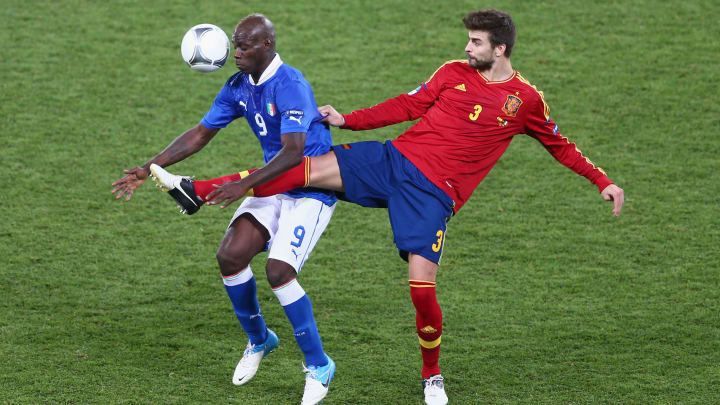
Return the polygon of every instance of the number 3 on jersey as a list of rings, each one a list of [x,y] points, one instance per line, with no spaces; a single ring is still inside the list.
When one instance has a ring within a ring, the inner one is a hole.
[[[474,108],[474,112],[469,115],[469,119],[473,121],[477,120],[478,117],[482,110],[482,106],[480,105],[475,105]]]
[[[257,125],[261,128],[261,131],[257,133],[261,136],[265,136],[267,133],[267,128],[263,118],[262,117],[260,113],[256,113],[255,116],[255,121]]]
[[[438,230],[435,236],[439,237],[438,238],[436,243],[432,245],[432,249],[434,252],[438,252],[441,250],[443,241],[443,237],[444,233],[442,230]]]

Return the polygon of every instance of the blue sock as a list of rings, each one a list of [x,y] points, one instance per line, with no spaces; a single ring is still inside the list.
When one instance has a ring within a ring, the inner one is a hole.
[[[256,283],[252,271],[249,266],[243,270],[233,275],[227,277],[223,276],[223,282],[237,318],[243,329],[247,334],[251,343],[256,345],[264,343],[267,338],[267,328],[259,307],[256,292]]]
[[[328,364],[328,358],[323,349],[322,344],[315,320],[313,315],[311,302],[295,278],[290,282],[273,290],[282,305],[289,320],[293,327],[295,338],[298,345],[305,357],[305,363],[309,366],[324,366]]]

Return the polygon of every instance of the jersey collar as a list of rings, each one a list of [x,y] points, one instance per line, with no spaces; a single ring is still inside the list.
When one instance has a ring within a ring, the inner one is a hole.
[[[486,84],[495,84],[506,83],[510,81],[516,77],[517,73],[514,69],[513,72],[510,77],[504,80],[500,81],[492,81],[487,79],[480,71],[476,69],[477,72],[480,77],[484,80]]]
[[[255,83],[251,75],[248,75],[249,83],[256,86],[262,84],[267,81],[276,73],[279,68],[283,63],[278,53],[276,53],[273,59],[266,69],[264,70],[259,79],[258,83]]]

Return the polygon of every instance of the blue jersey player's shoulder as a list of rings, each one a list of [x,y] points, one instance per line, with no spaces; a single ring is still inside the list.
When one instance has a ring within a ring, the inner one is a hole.
[[[295,81],[307,83],[305,78],[301,71],[287,64],[283,64],[278,71],[281,75],[285,81]]]
[[[240,86],[245,75],[246,74],[242,72],[238,72],[229,77],[225,84],[225,86],[230,87],[235,87]]]

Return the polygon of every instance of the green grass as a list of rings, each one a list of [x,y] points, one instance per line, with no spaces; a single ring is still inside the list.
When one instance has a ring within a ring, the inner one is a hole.
[[[122,170],[144,162],[200,119],[232,69],[232,64],[213,74],[196,74],[181,62],[178,44],[187,27],[212,21],[230,33],[240,16],[262,11],[275,22],[282,59],[305,72],[320,104],[330,103],[344,111],[371,105],[416,87],[446,60],[462,58],[467,34],[460,20],[467,11],[483,6],[501,7],[513,14],[519,34],[512,65],[543,91],[561,130],[626,190],[627,202],[621,217],[615,218],[594,187],[553,160],[535,140],[519,135],[459,215],[450,222],[438,289],[445,320],[441,362],[452,404],[720,403],[720,118],[717,96],[720,82],[720,6],[716,1],[494,2],[350,1],[328,2],[174,2],[5,0],[0,15],[3,56],[0,60],[0,207],[0,403],[189,403],[296,404],[302,394],[301,356],[280,306],[263,279],[264,255],[253,260],[263,311],[282,341],[251,384],[238,389],[229,378],[246,342],[220,283],[214,254],[232,211],[209,208],[192,217],[179,217],[168,197],[145,185],[129,203],[116,201],[109,191]],[[420,359],[405,266],[394,250],[386,212],[341,203],[300,278],[312,301],[326,350],[339,364],[327,404],[421,404]],[[178,172],[208,177],[262,164],[260,149],[246,125],[240,122],[223,131],[205,150],[172,168]],[[395,138],[408,124],[361,133],[334,131],[335,142]]]

